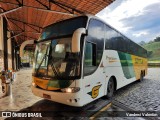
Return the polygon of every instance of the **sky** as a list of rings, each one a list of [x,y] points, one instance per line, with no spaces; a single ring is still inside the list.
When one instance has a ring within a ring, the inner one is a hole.
[[[134,42],[138,43],[142,41],[149,42],[149,41],[154,39],[159,36],[160,36],[160,0],[115,0],[115,1],[97,14],[95,15],[97,16],[104,20],[107,23],[119,31],[127,37],[134,41]]]

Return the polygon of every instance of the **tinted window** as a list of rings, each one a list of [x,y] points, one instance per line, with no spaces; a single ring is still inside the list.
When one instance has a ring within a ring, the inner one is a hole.
[[[86,38],[87,43],[86,41],[85,51],[84,70],[84,75],[87,75],[93,73],[99,65],[102,58],[102,56],[104,48],[104,24],[100,21],[93,19],[91,19],[89,23],[88,30],[88,36]],[[90,58],[89,62],[87,59]],[[91,56],[91,51],[92,51],[92,55]],[[92,48],[93,50],[91,50]],[[88,63],[86,62],[88,61]]]
[[[117,39],[118,35],[116,31],[107,26],[105,26],[105,48],[108,49],[115,49],[116,48],[114,43]]]
[[[96,49],[96,44],[92,43],[91,43],[87,41],[86,43],[85,52],[84,67],[84,74],[87,75],[88,75],[95,71],[97,67],[95,66],[97,66],[96,63],[97,60],[96,59],[97,54]]]
[[[41,38],[40,36],[39,40],[46,39],[52,37],[56,37],[61,36],[74,34],[72,33],[77,29],[82,27],[84,28],[86,27],[87,17],[78,17],[76,18],[70,19],[56,23],[49,26],[45,28],[43,32],[42,33]]]
[[[119,51],[127,52],[128,48],[128,39],[127,39],[121,34],[115,30],[107,26],[105,26],[105,48],[107,49],[111,49]]]
[[[123,35],[112,28],[106,25],[105,26],[105,49],[110,49],[119,51],[135,55],[145,57],[147,57],[147,51],[143,48],[127,38],[128,37],[123,36]]]

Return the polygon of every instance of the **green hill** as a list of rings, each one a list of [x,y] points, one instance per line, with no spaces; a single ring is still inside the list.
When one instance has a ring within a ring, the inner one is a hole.
[[[151,61],[160,62],[160,42],[154,42],[150,43],[143,45],[144,48],[148,50],[148,57],[149,61]]]

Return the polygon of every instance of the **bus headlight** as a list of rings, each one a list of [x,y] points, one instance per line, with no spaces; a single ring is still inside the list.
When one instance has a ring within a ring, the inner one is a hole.
[[[78,87],[72,87],[70,88],[65,88],[61,89],[62,92],[69,93],[74,93],[79,91],[81,89]]]

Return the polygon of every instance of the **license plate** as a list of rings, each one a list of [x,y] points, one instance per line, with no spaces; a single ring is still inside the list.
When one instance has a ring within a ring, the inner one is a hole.
[[[43,97],[47,99],[51,99],[51,96],[46,94],[43,94]]]

